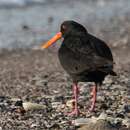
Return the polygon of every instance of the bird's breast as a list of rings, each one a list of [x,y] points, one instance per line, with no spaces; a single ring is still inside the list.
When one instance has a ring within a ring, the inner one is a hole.
[[[62,66],[68,73],[74,73],[78,71],[79,65],[78,64],[80,57],[69,48],[68,48],[63,44],[62,44],[58,52],[59,59]]]

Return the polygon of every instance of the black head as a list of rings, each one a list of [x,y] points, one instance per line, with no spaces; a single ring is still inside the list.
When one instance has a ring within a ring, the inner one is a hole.
[[[86,31],[85,27],[78,23],[74,21],[64,21],[61,25],[60,32],[61,32],[63,37],[65,37],[71,35],[81,35],[82,33],[82,35],[87,33],[87,29]]]
[[[62,37],[65,37],[63,38],[70,36],[86,36],[87,32],[88,31],[84,28],[86,27],[84,27],[80,24],[74,21],[65,21],[61,24],[60,31],[61,32],[59,32],[45,44],[42,45],[41,48],[44,49],[49,47],[50,46]]]

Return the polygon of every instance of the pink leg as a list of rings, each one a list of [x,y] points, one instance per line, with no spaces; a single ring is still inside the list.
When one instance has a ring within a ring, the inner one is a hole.
[[[93,86],[92,95],[93,95],[91,107],[89,110],[90,112],[94,111],[96,101],[97,91],[97,85],[95,85]]]
[[[78,98],[79,90],[77,84],[78,83],[74,83],[73,87],[74,99],[75,99],[74,106],[72,112],[68,114],[69,116],[74,115],[78,116],[79,112],[78,107]]]

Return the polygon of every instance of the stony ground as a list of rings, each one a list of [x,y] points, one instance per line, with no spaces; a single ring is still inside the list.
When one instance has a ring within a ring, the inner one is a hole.
[[[0,114],[1,116],[0,127],[5,130],[10,129],[14,130],[15,129],[36,129],[55,130],[53,129],[60,130],[75,130],[76,126],[71,121],[78,118],[77,117],[69,117],[65,115],[66,111],[70,111],[71,104],[69,105],[65,106],[71,99],[72,92],[71,91],[71,80],[67,74],[63,70],[59,63],[56,53],[51,52],[51,49],[43,51],[35,50],[24,50],[16,49],[18,50],[9,51],[5,50],[1,51],[0,56],[0,89],[1,87],[0,94]],[[108,76],[101,87],[98,92],[98,101],[96,105],[96,110],[92,113],[88,113],[87,111],[90,105],[90,97],[91,83],[79,83],[80,89],[79,106],[81,110],[81,113],[78,119],[82,117],[83,118],[89,118],[93,116],[97,117],[103,112],[107,113],[109,117],[121,118],[123,119],[130,116],[129,114],[130,110],[129,111],[129,106],[126,101],[130,99],[127,97],[129,84],[130,85],[128,72],[121,71],[123,72],[119,72],[117,77],[112,77]],[[20,114],[14,110],[19,106],[16,106],[18,100],[22,100],[24,102],[28,102],[37,103],[46,106],[43,110],[32,110],[28,111],[24,114]]]

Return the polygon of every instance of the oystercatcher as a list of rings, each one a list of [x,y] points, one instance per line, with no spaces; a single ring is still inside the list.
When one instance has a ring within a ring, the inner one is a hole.
[[[89,33],[88,32],[85,28],[85,27],[78,23],[74,21],[65,21],[61,24],[60,31],[59,33],[58,33],[51,39],[46,43],[41,46],[41,48],[47,48],[54,43],[59,39],[63,37],[63,41],[61,46],[59,49],[58,54],[61,64],[68,74],[72,77],[73,81],[73,92],[75,100],[74,107],[74,108],[70,114],[71,115],[78,115],[79,113],[78,105],[77,104],[79,91],[78,86],[78,82],[94,82],[95,84],[92,91],[93,95],[91,106],[89,110],[92,111],[94,110],[96,100],[97,86],[98,86],[102,85],[103,79],[104,81],[105,76],[109,75],[116,76],[116,74],[113,70],[113,64],[114,66],[113,57],[110,48],[107,46],[105,42],[97,38]]]

